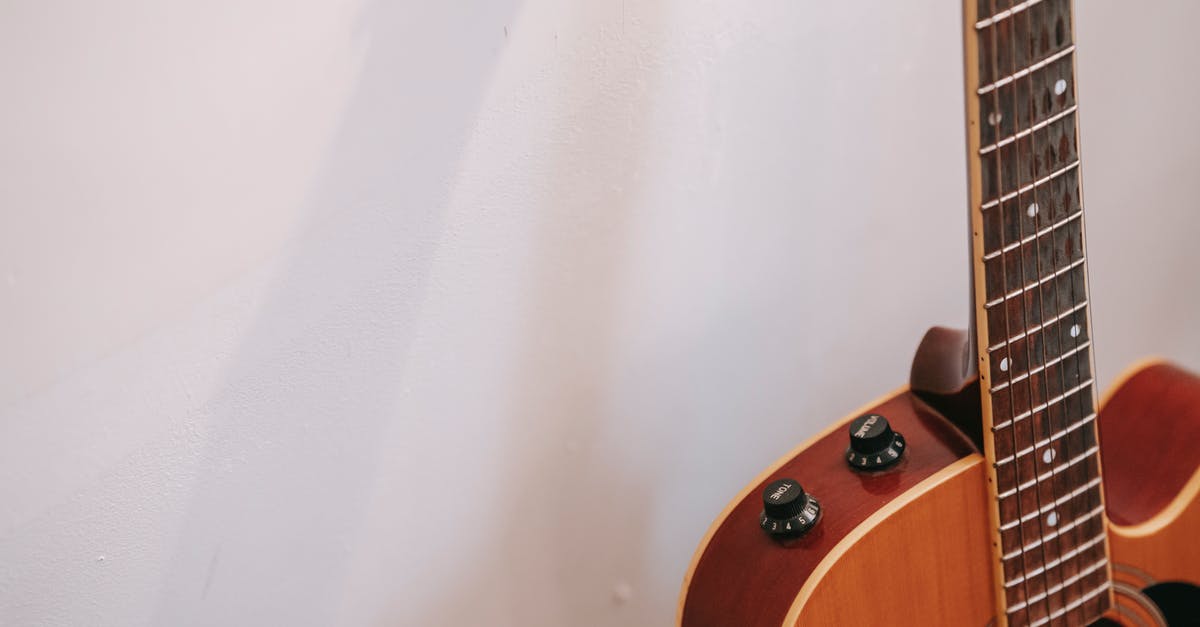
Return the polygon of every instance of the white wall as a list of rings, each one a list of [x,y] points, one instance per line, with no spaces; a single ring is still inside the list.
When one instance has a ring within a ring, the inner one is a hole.
[[[554,1],[297,3],[273,0],[178,2],[6,2],[0,14],[0,624],[23,625],[412,625],[615,626],[668,624],[691,551],[716,512],[760,468],[832,419],[904,381],[912,350],[927,325],[966,321],[965,204],[959,16],[939,1],[892,3]],[[1078,21],[1083,132],[1099,370],[1106,381],[1137,356],[1159,352],[1200,368],[1198,251],[1200,135],[1192,35],[1200,5],[1160,2],[1142,6],[1080,2]]]

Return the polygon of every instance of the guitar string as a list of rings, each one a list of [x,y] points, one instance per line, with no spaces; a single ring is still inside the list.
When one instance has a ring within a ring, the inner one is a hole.
[[[1083,333],[1088,315],[1088,306],[1072,314],[1066,337],[1071,338],[1071,352],[1073,356],[1075,373],[1072,388],[1086,379],[1095,381],[1094,373],[1090,371],[1090,358],[1094,353],[1094,343],[1090,342],[1090,333]],[[1074,397],[1074,402],[1064,406],[1064,422],[1066,427],[1079,423],[1091,416],[1095,416],[1095,401],[1085,404],[1084,398],[1094,399],[1095,388],[1094,383],[1089,385],[1088,396],[1083,395],[1082,390]],[[1079,203],[1080,219],[1076,225],[1079,240],[1075,242],[1070,230],[1065,232],[1067,245],[1076,246],[1082,263],[1079,270],[1086,282],[1086,250],[1083,244],[1084,225],[1082,216],[1083,206]],[[1093,553],[1095,549],[1087,551],[1077,551],[1072,558],[1076,565],[1075,585],[1077,598],[1081,600],[1086,592],[1084,578],[1078,576],[1084,562],[1080,553]],[[1070,468],[1068,477],[1073,476],[1082,478],[1074,483],[1082,484],[1090,479],[1090,460],[1086,457],[1081,460],[1077,468]],[[1086,294],[1076,294],[1076,281],[1073,273],[1067,280],[1072,308],[1083,299],[1086,303]],[[1075,549],[1090,539],[1083,526],[1077,525],[1071,529]],[[1078,192],[1081,185],[1080,171],[1076,169],[1074,176],[1075,185],[1065,198],[1066,211],[1070,211],[1072,207],[1070,192]],[[1071,437],[1063,436],[1062,443],[1066,456],[1070,459],[1074,459]],[[1086,431],[1081,427],[1077,432],[1080,437],[1081,455],[1091,448],[1085,435]],[[1086,511],[1092,511],[1097,501],[1089,489],[1081,500],[1087,504]],[[1065,361],[1059,363],[1059,373],[1065,391],[1068,378],[1067,365]],[[1078,102],[1073,87],[1074,79],[1073,64],[1074,58],[1072,54],[1070,75],[1072,94],[1071,99],[1077,110]],[[1063,324],[1060,320],[1056,337],[1061,348],[1066,342],[1063,332]],[[1076,608],[1083,620],[1087,620],[1087,609],[1081,604]],[[1075,132],[1074,156],[1075,160],[1079,159],[1077,139],[1079,133]],[[1048,91],[1051,87],[1049,83],[1050,77],[1047,72],[1047,77],[1043,82],[1042,88]],[[1077,113],[1072,118],[1072,127],[1077,129]],[[1055,296],[1057,301],[1062,295],[1056,284]],[[1078,504],[1073,502],[1075,506],[1071,517],[1078,515]],[[1080,372],[1081,364],[1088,364],[1087,372]],[[1073,31],[1068,31],[1071,35],[1070,45],[1074,45]],[[1067,249],[1060,251],[1070,261]],[[1089,359],[1083,359],[1082,350],[1086,350]],[[1090,429],[1094,429],[1096,423],[1093,418]],[[1073,333],[1069,330],[1079,328],[1079,333]],[[1075,416],[1071,416],[1071,409],[1075,410]],[[1081,342],[1087,342],[1086,347],[1081,346]],[[1088,559],[1086,563],[1091,564],[1094,560]],[[1060,565],[1062,548],[1060,541]],[[1068,20],[1070,4],[1068,4]],[[1071,179],[1064,179],[1064,188],[1066,181]]]
[[[1095,350],[1094,342],[1088,345],[1089,360],[1078,359],[1081,342],[1092,342],[1090,305],[1071,316],[1074,320],[1072,324],[1078,324],[1080,332],[1072,336],[1076,359],[1075,368],[1076,380],[1081,381],[1085,377],[1095,382],[1094,362]],[[1079,238],[1078,245],[1081,252],[1084,294],[1076,294],[1076,282],[1072,280],[1070,286],[1072,301],[1086,299],[1090,288],[1086,260],[1086,231],[1083,213],[1082,173],[1079,167],[1074,175],[1076,183],[1073,190],[1078,198],[1080,210],[1080,218],[1078,226]],[[1088,389],[1088,407],[1085,408],[1082,394],[1077,400],[1080,421],[1086,415],[1097,416],[1096,389],[1094,383]],[[1074,56],[1072,54],[1069,89],[1078,112],[1078,94],[1076,85]],[[1088,511],[1093,511],[1102,504],[1101,490],[1096,490],[1094,495],[1087,495]],[[1074,144],[1076,159],[1081,159],[1081,152],[1079,148],[1078,113],[1074,117]],[[1092,434],[1091,441],[1098,444],[1098,420],[1093,419],[1086,431]],[[1106,561],[1110,558],[1107,545],[1108,540],[1105,536],[1100,545],[1102,561]],[[1074,16],[1068,13],[1068,17],[1071,21],[1070,28],[1066,29],[1074,44]],[[1077,579],[1081,599],[1084,592],[1082,578]],[[1096,477],[1101,478],[1098,455],[1096,465]],[[1083,429],[1080,428],[1081,440],[1087,447],[1087,438],[1083,437]],[[1106,569],[1105,584],[1109,583]],[[1104,603],[1100,600],[1099,606],[1104,608]],[[1076,526],[1077,534],[1083,533]],[[1100,531],[1104,533],[1103,524]],[[1092,552],[1097,548],[1093,545]],[[1081,367],[1085,369],[1081,374]]]
[[[1073,388],[1086,379],[1095,381],[1089,369],[1085,372],[1081,372],[1081,367],[1085,364],[1089,364],[1088,360],[1082,358],[1082,350],[1086,348],[1089,356],[1093,353],[1094,344],[1084,347],[1081,343],[1090,341],[1090,334],[1083,340],[1082,324],[1079,333],[1072,334],[1069,330],[1079,323],[1078,317],[1083,316],[1085,323],[1087,315],[1086,308],[1071,315],[1067,335],[1070,339],[1065,338],[1063,334],[1063,320],[1057,325],[1056,342],[1060,348],[1060,353],[1070,352],[1074,361],[1074,375],[1071,379]],[[1091,384],[1087,397],[1081,390],[1070,399],[1064,399],[1063,410],[1064,429],[1081,422],[1089,415],[1094,415],[1094,400],[1091,404],[1092,412],[1086,408],[1084,398],[1092,398],[1095,384]],[[1082,485],[1089,480],[1089,459],[1086,455],[1076,467],[1067,468],[1068,477],[1081,476],[1082,480],[1067,483]],[[1079,568],[1083,551],[1077,551],[1072,558],[1076,564],[1076,572],[1073,584],[1077,592],[1077,598],[1081,598],[1085,592],[1083,577],[1079,577]],[[1076,282],[1074,273],[1069,273],[1065,278],[1073,309],[1082,296],[1076,292]],[[1070,528],[1070,536],[1074,541],[1073,549],[1089,539],[1083,526],[1077,525]],[[1067,389],[1067,381],[1070,375],[1066,361],[1062,360],[1058,365],[1059,375],[1063,391]],[[1079,235],[1078,249],[1081,262],[1086,263],[1086,251],[1083,246],[1083,223],[1082,215],[1077,227]],[[1064,436],[1061,443],[1066,459],[1075,459],[1072,450],[1072,437]],[[1092,511],[1097,503],[1092,491],[1088,489],[1081,500],[1086,504],[1086,511]],[[1071,192],[1079,190],[1080,182],[1078,170],[1076,172],[1074,189],[1068,191],[1065,204],[1069,213],[1071,206]],[[1086,431],[1081,428],[1076,432],[1081,438],[1081,453],[1085,453],[1090,447],[1083,436]],[[1058,251],[1057,240],[1051,240],[1053,244],[1052,250],[1056,256],[1060,251],[1070,264],[1071,261],[1066,249]],[[1055,298],[1057,307],[1062,292],[1055,276]],[[1059,565],[1060,574],[1063,570],[1062,565],[1063,543],[1060,535],[1059,550]],[[1074,609],[1086,619],[1086,609],[1082,604]],[[1050,90],[1048,72],[1043,84],[1043,89]],[[1079,512],[1076,501],[1072,498],[1073,516]],[[1066,233],[1067,244],[1072,245],[1072,235],[1069,229]],[[1079,272],[1083,272],[1086,281],[1086,266],[1081,264]],[[1031,97],[1035,97],[1031,76]],[[1069,340],[1071,345],[1069,350],[1064,346]],[[1076,147],[1074,158],[1078,159],[1078,151]],[[1092,553],[1094,548],[1085,552]],[[1075,80],[1072,72],[1071,81]],[[1063,179],[1064,184],[1068,179]]]
[[[1023,213],[1032,219],[1033,240],[1030,244],[1033,248],[1037,278],[1038,325],[1042,323],[1046,315],[1045,293],[1040,279],[1046,275],[1041,253],[1040,233],[1042,222],[1042,212],[1040,208],[1044,205],[1047,211],[1052,211],[1052,203],[1038,203],[1046,197],[1040,186],[1035,186],[1029,191],[1032,198],[1031,210]],[[1038,524],[1043,536],[1040,547],[1043,563],[1041,575],[1046,588],[1047,616],[1052,614],[1049,590],[1052,580],[1048,566],[1050,562],[1045,539],[1045,526],[1049,521],[1048,516],[1055,516],[1053,527],[1063,522],[1056,505],[1049,514],[1042,514],[1041,496],[1043,479],[1038,469],[1040,460],[1036,446],[1032,446],[1034,474],[1039,506]],[[1027,335],[1025,340],[1027,355],[1033,353],[1035,344],[1040,348],[1042,388],[1046,407],[1041,420],[1047,438],[1055,432],[1052,417],[1054,408],[1050,404],[1050,384],[1052,380],[1047,363],[1047,349],[1049,330],[1044,325],[1036,336],[1041,341],[1035,341],[1033,336]],[[1053,228],[1046,236],[1050,242],[1049,270],[1052,274],[1051,286],[1053,294],[1053,315],[1057,316],[1062,309],[1059,300],[1058,252],[1056,234]],[[1045,82],[1051,66],[1047,66],[1039,72],[1029,72],[1025,81],[1028,87],[1025,107],[1030,128],[1037,123],[1037,112],[1034,76],[1040,74]],[[1063,535],[1061,531],[1057,536],[1057,565],[1055,570],[1058,576],[1059,598],[1066,617],[1068,591],[1063,579]],[[1020,43],[1028,53],[1030,65],[1037,54],[1037,35],[1030,11],[1025,11],[1025,38]],[[1031,180],[1036,181],[1040,179],[1039,169],[1037,133],[1031,130],[1028,134],[1030,153]],[[1053,344],[1058,348],[1059,361],[1057,366],[1060,382],[1060,394],[1067,391],[1065,376],[1063,372],[1065,365],[1063,343],[1060,339]],[[1058,503],[1059,497],[1054,472],[1054,461],[1052,456],[1047,465],[1050,471],[1049,488],[1052,503]],[[1067,464],[1072,458],[1069,447],[1069,437],[1063,436],[1061,445],[1063,449],[1062,460]],[[1018,106],[1020,81],[1014,81],[1010,87],[1015,110]],[[1030,432],[1035,444],[1039,434],[1034,428],[1039,424],[1037,418],[1031,413],[1030,420]],[[1068,421],[1070,400],[1064,399],[1061,412],[1064,417],[1064,429]],[[1035,395],[1034,375],[1030,375],[1025,379],[1031,395],[1031,404]],[[1019,193],[1016,204],[1019,224],[1024,223],[1021,210],[1024,206]],[[1070,532],[1078,547],[1078,526],[1070,528]],[[1012,144],[1019,163],[1020,140]],[[1047,171],[1054,171],[1056,165],[1048,160],[1044,165]],[[1061,339],[1061,323],[1055,325],[1055,333]],[[1067,477],[1072,476],[1074,469],[1069,466],[1064,470]],[[1024,251],[1022,246],[1017,249],[1023,261]],[[1044,184],[1051,188],[1055,183],[1051,181]],[[1011,50],[1015,59],[1016,51],[1015,44]],[[1072,260],[1068,258],[1064,267],[1068,267]],[[1027,365],[1031,369],[1033,365],[1031,358]],[[1046,126],[1047,133],[1055,127]],[[1014,19],[1014,39],[1016,31]],[[1052,445],[1046,450],[1054,450]],[[1025,234],[1022,228],[1022,241]]]
[[[1025,235],[1022,216],[1023,200],[1028,192],[1023,193],[1021,147],[1022,141],[1016,140],[1010,146],[1016,196],[1008,203],[1001,201],[995,208],[1001,211],[1001,224],[1004,225],[1005,205],[1009,214],[1016,210],[1017,244],[1015,251],[1017,258],[1017,283],[1021,290],[1016,297],[1019,313],[1018,324],[1026,331],[1034,326],[1033,315],[1036,311],[1037,323],[1041,321],[1043,314],[1040,259],[1036,260],[1032,269],[1037,274],[1032,293],[1027,288],[1026,257],[1022,241]],[[1024,357],[1026,376],[1019,386],[1020,392],[1013,389],[1019,387],[1012,381],[1017,369],[1009,351],[1008,385],[1010,396],[1018,395],[1027,400],[1031,414],[1028,419],[1029,440],[1023,444],[1018,436],[1019,426],[1015,421],[1010,425],[1014,453],[1027,445],[1031,446],[1036,443],[1037,435],[1034,429],[1036,422],[1034,409],[1037,404],[1037,395],[1032,374],[1028,375],[1033,366],[1032,338],[1027,334],[1024,343]],[[1034,576],[1041,580],[1041,604],[1047,617],[1051,614],[1050,581],[1046,567],[1048,561],[1046,551],[1046,521],[1042,496],[1042,478],[1035,456],[1031,463],[1035,509],[1033,513],[1034,528],[1039,540],[1036,552],[1032,557],[1034,562],[1041,558],[1040,573]],[[1022,67],[1018,62],[1018,46],[1026,45],[1019,37],[1016,18],[1003,21],[1005,28],[1001,31],[1007,33],[1008,75],[1014,74]],[[1010,96],[1013,137],[1027,129],[1021,128],[1020,106],[1018,100],[1018,80],[1014,80],[1007,86]],[[1030,477],[1022,477],[1022,460],[1014,458],[1013,466],[1017,487],[1014,497],[1020,504],[1024,498],[1020,486]],[[1005,306],[1007,319],[1009,299],[1009,277],[1006,266],[1002,266],[1003,276],[1001,283],[1005,295],[1001,305]],[[1026,567],[1022,574],[1028,595],[1031,577],[1027,559],[1022,560]],[[1033,174],[1030,178],[1031,183],[1038,180],[1035,167],[1036,158],[1031,158],[1029,163]],[[1027,595],[1025,608],[1029,617],[1035,602]],[[1003,163],[1005,150],[995,151],[998,162]],[[1005,88],[1001,87],[994,90],[997,102]],[[1024,528],[1024,513],[1017,522],[1019,527]],[[1034,252],[1038,251],[1036,236],[1032,243]],[[997,37],[997,46],[1003,48],[1000,44],[1004,34]],[[1032,144],[1034,132],[1029,132],[1029,138]],[[1030,191],[1036,197],[1036,184]],[[1010,406],[1016,411],[1016,404],[1010,402]],[[1029,126],[1031,130],[1033,121],[1030,117]],[[1031,157],[1035,157],[1036,153],[1031,151]],[[1049,405],[1045,411],[1049,415]],[[1055,502],[1056,494],[1050,503]]]
[[[998,64],[998,25],[994,22],[987,27],[990,33],[992,80],[997,81],[1000,75]],[[998,139],[1004,123],[999,101],[998,90],[992,90],[993,112],[985,122],[994,127],[993,136]],[[1019,491],[1016,495],[1017,523],[1017,541],[1020,548],[1027,545],[1024,536],[1025,532],[1021,521],[1024,516]],[[997,151],[995,167],[997,198],[1002,198],[1004,194],[1003,162],[1000,151]],[[1010,428],[1009,438],[1012,445],[1012,451],[1016,452],[1015,423],[1011,422],[1014,404],[1010,374],[1010,382],[1005,391],[1009,398]],[[995,206],[1000,218],[1000,235],[1001,251],[1006,246],[1003,207],[1004,203],[1000,202]],[[1001,253],[1001,292],[1007,295],[1007,256]],[[1000,304],[1003,310],[1006,339],[1013,336],[1008,313],[1008,302],[1005,297]],[[1028,578],[1023,576],[1020,584],[1024,592],[1025,601],[1031,598]],[[1020,555],[1023,575],[1030,571],[1026,553],[1022,548]],[[1011,366],[1013,364],[1010,343],[1006,341],[1004,347],[1005,360]],[[1020,485],[1019,466],[1014,458],[1013,465],[1014,487]],[[996,15],[996,0],[988,0],[991,15]],[[1005,587],[1005,613],[1009,613],[1009,605],[1007,597],[1007,587]],[[1023,611],[1028,624],[1028,603],[1017,612]],[[1000,508],[1001,499],[997,496],[996,507]],[[985,282],[984,291],[986,300],[987,287],[985,271]],[[982,387],[990,394],[990,384]],[[997,480],[997,495],[1002,487]],[[995,442],[996,434],[994,429],[991,437]],[[1006,524],[999,515],[1000,525]],[[985,312],[989,318],[993,313]],[[1000,572],[1004,573],[1003,563]]]

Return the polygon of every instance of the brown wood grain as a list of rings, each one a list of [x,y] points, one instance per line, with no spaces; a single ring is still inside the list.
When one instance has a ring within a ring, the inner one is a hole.
[[[844,456],[849,437],[844,429],[837,429],[800,452],[754,486],[747,497],[733,507],[706,545],[688,582],[682,612],[682,625],[687,627],[780,625],[810,573],[838,542],[886,503],[955,461],[976,452],[968,440],[940,415],[910,392],[893,395],[868,411],[883,414],[908,442],[905,458],[891,470],[880,473],[862,473],[849,468]],[[822,503],[822,521],[806,537],[784,544],[770,538],[757,526],[762,506],[760,491],[768,482],[784,477],[795,478]]]
[[[1168,363],[1157,362],[1132,370],[1103,403],[1099,423],[1108,504],[1110,549],[1118,590],[1138,590],[1159,582],[1181,582],[1200,583],[1200,543],[1196,537],[1200,526],[1200,458],[1194,446],[1200,437],[1200,378]],[[1144,599],[1134,594],[1119,594],[1116,614],[1127,620],[1122,624],[1150,624]]]
[[[1135,525],[1144,522],[1167,506],[1184,487],[1200,465],[1200,378],[1173,365],[1158,363],[1142,369],[1126,380],[1105,403],[1099,418],[1102,457],[1110,520],[1119,525]],[[1200,547],[1200,542],[1192,541],[1193,546]]]
[[[887,512],[885,517],[860,536],[853,537],[853,544],[840,553],[836,565],[804,591],[783,625],[873,625],[910,626],[945,625],[983,627],[995,616],[987,523],[984,461],[973,454],[933,478],[946,477],[932,486],[928,481],[912,491],[921,493],[895,512]]]
[[[914,395],[902,391],[865,410],[885,414],[910,443],[905,461],[894,473],[862,474],[847,468],[842,457],[846,440],[845,428],[835,428],[800,451],[754,485],[748,495],[729,510],[703,549],[684,591],[682,626],[869,624],[878,617],[878,607],[905,608],[938,607],[936,618],[916,610],[888,617],[894,625],[983,625],[996,614],[987,516],[985,463],[951,425]],[[1200,377],[1160,362],[1141,369],[1125,379],[1100,410],[1101,443],[1111,523],[1107,527],[1117,583],[1132,590],[1163,581],[1200,582],[1200,544],[1194,537],[1200,526],[1200,457],[1194,445],[1200,441]],[[761,487],[782,475],[797,478],[822,501],[825,512],[820,526],[808,537],[783,546],[767,538],[757,527]],[[1150,617],[1134,596],[1122,593],[1108,616],[1122,624]],[[1093,598],[1086,614],[1099,613],[1100,598]],[[859,413],[839,421],[842,426]]]

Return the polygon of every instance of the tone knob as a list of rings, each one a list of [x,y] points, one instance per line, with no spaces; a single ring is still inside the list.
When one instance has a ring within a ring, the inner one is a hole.
[[[760,516],[760,525],[762,529],[773,536],[784,537],[792,537],[802,535],[816,524],[820,516],[820,505],[811,495],[807,494],[795,479],[783,478],[775,481],[767,485],[763,492],[764,509]]]
[[[869,470],[885,468],[899,461],[905,449],[905,441],[901,434],[892,430],[886,418],[878,414],[865,414],[852,421],[849,428],[850,444],[846,452],[846,459],[852,467]]]

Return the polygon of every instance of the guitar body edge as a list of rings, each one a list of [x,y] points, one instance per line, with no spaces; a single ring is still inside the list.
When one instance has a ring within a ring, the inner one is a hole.
[[[1200,378],[1162,361],[1148,361],[1130,368],[1105,399],[1098,419],[1109,522],[1109,539],[1117,601],[1116,613],[1126,624],[1143,624],[1194,625],[1200,623],[1200,562],[1200,432]]]
[[[770,467],[737,497],[712,526],[698,550],[685,579],[677,620],[684,627],[874,624],[886,613],[896,625],[912,620],[928,625],[928,616],[910,613],[935,607],[946,624],[986,624],[994,614],[987,526],[971,516],[986,509],[986,477],[982,455],[952,424],[905,388],[850,414]],[[770,538],[758,527],[762,487],[781,477],[795,478],[822,504],[822,521],[803,538],[783,543]],[[886,471],[870,473],[851,469],[844,458],[847,442],[846,424],[867,412],[883,414],[908,443],[902,461]]]
[[[686,627],[876,624],[885,618],[892,625],[987,625],[995,617],[984,459],[948,420],[903,388],[840,420],[768,468],[723,511],[698,548],[684,582],[676,624]],[[1194,537],[1200,529],[1200,378],[1158,361],[1136,366],[1105,399],[1099,417],[1116,605],[1107,618],[1124,625],[1188,625],[1200,612],[1200,545]],[[781,476],[795,478],[822,503],[822,520],[806,537],[785,543],[771,539],[757,526],[762,487]],[[866,412],[882,413],[909,442],[903,461],[891,470],[866,474],[850,469],[844,458],[847,422]]]

